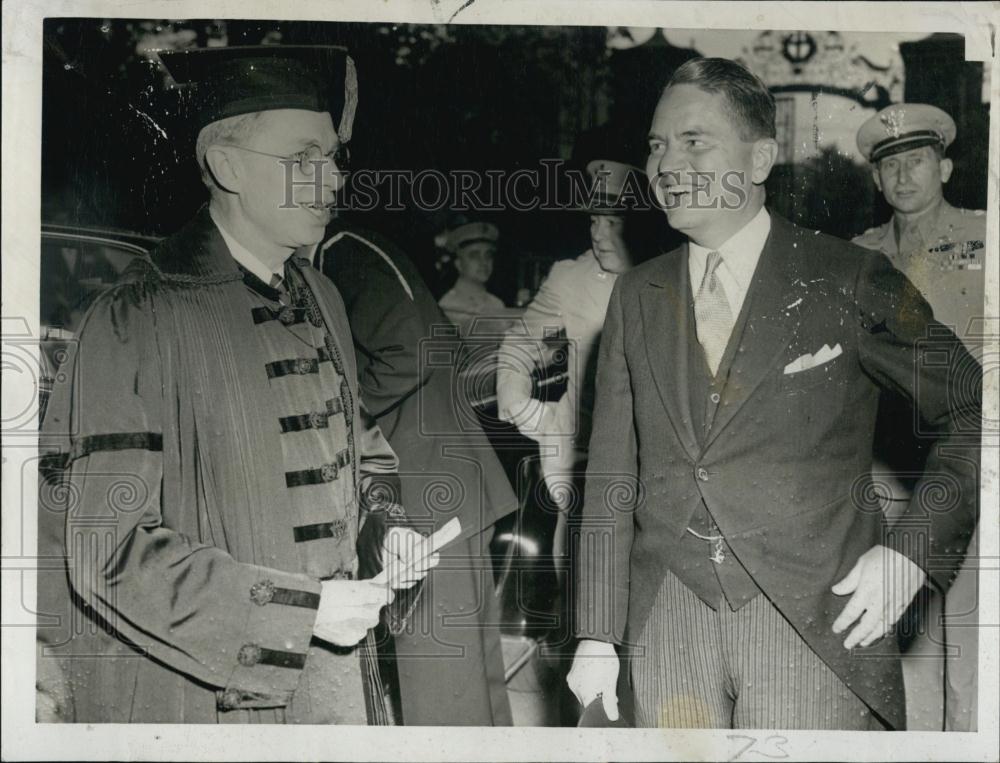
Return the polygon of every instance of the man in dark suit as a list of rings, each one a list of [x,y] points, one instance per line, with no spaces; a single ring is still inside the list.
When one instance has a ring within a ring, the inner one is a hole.
[[[578,547],[579,579],[576,632],[582,637],[568,681],[583,704],[600,697],[610,718],[617,717],[618,646],[624,647],[637,725],[679,727],[874,729],[905,726],[903,688],[895,639],[884,638],[925,581],[946,589],[960,563],[976,520],[981,370],[952,332],[935,321],[925,301],[884,256],[788,223],[765,209],[764,183],[777,157],[774,100],[762,82],[740,65],[724,59],[696,59],[680,67],[664,91],[653,118],[647,169],[671,225],[689,237],[688,243],[621,276],[612,295],[600,348],[594,428]],[[883,387],[911,397],[935,443],[912,503],[890,528],[875,501],[866,500],[877,399]]]
[[[400,623],[391,622],[403,725],[511,725],[511,711],[506,691],[499,627],[500,617],[488,547],[494,522],[517,509],[517,498],[493,449],[469,409],[462,411],[455,362],[440,361],[445,356],[458,360],[461,342],[411,261],[391,241],[337,219],[317,252],[316,266],[334,282],[343,298],[353,337],[361,389],[367,407],[400,460],[399,501],[406,501],[408,517],[430,532],[457,515],[462,525],[462,537],[441,552],[444,564],[417,600],[405,597],[388,612],[399,615]]]

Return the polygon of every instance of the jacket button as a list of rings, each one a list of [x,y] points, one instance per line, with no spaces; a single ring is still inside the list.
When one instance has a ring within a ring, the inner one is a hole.
[[[327,422],[327,413],[313,412],[309,415],[310,428],[317,429],[325,427]]]
[[[237,656],[238,662],[245,667],[250,667],[255,665],[259,662],[261,655],[261,650],[259,646],[255,644],[245,644],[240,649]]]
[[[699,480],[707,482],[709,477],[707,470],[702,467],[699,467],[696,472],[696,475]]]
[[[338,465],[335,463],[323,465],[321,469],[321,475],[324,482],[332,482],[338,477]]]
[[[721,397],[719,393],[711,393],[710,398],[711,402],[717,404],[721,401]]]
[[[239,707],[242,699],[242,693],[234,689],[226,689],[218,698],[217,705],[220,710],[232,710]]]
[[[272,601],[275,591],[275,584],[270,580],[265,580],[255,583],[250,590],[250,597],[253,602],[260,606],[264,606]]]
[[[281,323],[287,326],[295,323],[296,317],[294,308],[287,306],[280,310],[278,316]]]

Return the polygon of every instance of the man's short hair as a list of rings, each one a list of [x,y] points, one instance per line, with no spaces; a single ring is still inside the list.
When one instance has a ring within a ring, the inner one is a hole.
[[[201,129],[197,137],[196,148],[196,156],[201,173],[202,180],[209,189],[216,188],[216,184],[206,160],[207,148],[217,144],[227,144],[240,145],[252,138],[258,128],[262,112],[254,112],[226,118],[212,122]]]
[[[732,109],[734,122],[738,127],[742,139],[748,141],[776,137],[775,118],[775,101],[771,93],[760,79],[746,68],[733,60],[722,58],[696,58],[683,63],[674,73],[665,89],[676,85],[689,84],[711,93],[723,93]]]

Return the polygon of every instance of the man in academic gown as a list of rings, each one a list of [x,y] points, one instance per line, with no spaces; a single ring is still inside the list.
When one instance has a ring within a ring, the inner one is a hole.
[[[61,524],[67,562],[61,582],[49,575],[41,595],[40,707],[79,722],[292,723],[384,723],[388,721],[369,632],[396,588],[411,586],[434,564],[419,533],[399,525],[401,508],[383,500],[394,485],[397,458],[361,404],[348,323],[337,290],[293,251],[319,241],[330,218],[329,204],[341,181],[335,159],[350,134],[357,94],[354,64],[343,48],[267,47],[193,50],[161,55],[174,79],[192,87],[199,162],[211,201],[92,306],[78,330],[78,348],[62,367],[68,381],[54,394],[42,434],[61,451],[64,479],[41,509],[42,543]],[[373,573],[387,563],[388,585],[358,579]],[[71,631],[48,628],[54,617]]]

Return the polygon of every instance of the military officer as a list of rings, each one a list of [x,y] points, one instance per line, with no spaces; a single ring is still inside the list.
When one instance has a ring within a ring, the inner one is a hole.
[[[951,327],[974,356],[980,353],[984,304],[985,212],[956,208],[944,200],[943,188],[952,174],[953,162],[944,154],[956,137],[956,124],[946,112],[932,105],[900,103],[881,110],[862,125],[856,138],[859,150],[871,164],[874,182],[894,211],[891,220],[856,237],[853,243],[882,252],[905,273],[930,304],[937,320]],[[944,603],[944,635],[933,625],[940,620],[941,597],[932,595],[924,618],[926,631],[917,637],[903,663],[911,711],[910,728],[940,729],[942,703],[946,728],[953,730],[975,730],[977,654],[977,581],[974,558],[979,539],[973,536],[967,558]],[[908,489],[887,473],[882,479],[898,501],[906,500]],[[958,650],[942,662],[945,650]],[[876,459],[890,454],[876,449]],[[902,413],[909,427],[909,411]]]
[[[476,318],[493,312],[500,313],[506,308],[502,301],[487,290],[487,284],[493,272],[494,260],[497,251],[499,232],[496,226],[483,222],[470,222],[459,226],[448,232],[445,247],[452,255],[458,277],[454,285],[439,301],[439,305],[450,320],[458,326],[462,337],[466,337],[473,329]]]
[[[574,259],[556,262],[522,317],[507,332],[500,354],[497,373],[498,416],[516,425],[522,434],[540,442],[542,473],[554,502],[564,511],[570,507],[574,491],[566,476],[577,466],[583,469],[590,435],[590,419],[593,409],[596,354],[611,292],[618,276],[632,268],[640,243],[633,234],[635,213],[627,210],[624,201],[629,182],[635,190],[646,186],[641,170],[620,162],[602,159],[590,162],[586,169],[591,178],[591,197],[583,211],[590,214],[591,248]],[[552,362],[552,345],[544,340],[558,335],[566,338],[568,379],[566,392],[558,401],[542,402],[532,398],[532,375]]]
[[[854,243],[885,253],[895,266],[905,273],[933,307],[936,319],[952,327],[973,353],[977,332],[975,319],[982,316],[984,300],[985,212],[955,208],[944,199],[943,188],[951,176],[953,163],[944,153],[956,137],[956,125],[947,113],[932,105],[903,103],[886,107],[862,125],[857,136],[858,149],[871,163],[874,181],[894,211],[892,219],[854,239]]]

